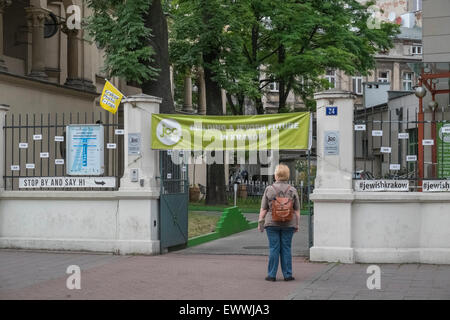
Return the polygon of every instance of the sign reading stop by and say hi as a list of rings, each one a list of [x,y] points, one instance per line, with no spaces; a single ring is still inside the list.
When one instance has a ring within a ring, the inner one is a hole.
[[[35,189],[58,188],[116,188],[116,177],[27,177],[25,178],[19,178],[19,189]]]

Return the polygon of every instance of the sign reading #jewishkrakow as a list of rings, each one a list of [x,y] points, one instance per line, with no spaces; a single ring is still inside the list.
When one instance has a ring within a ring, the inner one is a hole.
[[[152,114],[152,148],[164,150],[176,149],[181,150],[257,150],[272,149],[295,150],[308,150],[311,146],[311,114],[306,112],[280,114],[241,116],[206,116]]]

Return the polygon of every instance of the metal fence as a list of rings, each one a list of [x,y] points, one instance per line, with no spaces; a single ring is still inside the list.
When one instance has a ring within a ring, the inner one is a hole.
[[[105,167],[103,177],[116,177],[116,188],[106,188],[100,190],[117,190],[123,173],[123,133],[115,129],[123,129],[123,124],[119,123],[119,114],[113,115],[107,112],[89,113],[79,113],[31,114],[11,114],[5,116],[4,134],[5,142],[5,173],[4,180],[6,190],[19,190],[19,179],[26,177],[61,177],[66,176],[66,126],[70,124],[102,124],[104,128],[104,163]],[[93,191],[93,188],[62,188],[57,190]],[[53,190],[56,188],[41,188],[37,190]]]
[[[365,179],[372,180],[376,179],[409,180],[409,191],[421,191],[422,180],[445,180],[450,178],[450,132],[450,122],[447,113],[442,109],[435,112],[426,112],[424,121],[418,121],[418,109],[414,106],[408,106],[392,109],[387,106],[382,106],[361,110],[355,110],[354,119],[354,153],[355,165],[353,175],[353,180],[361,180]],[[419,131],[422,124],[423,126],[422,154],[419,154]],[[423,178],[420,177],[419,171],[423,171]]]

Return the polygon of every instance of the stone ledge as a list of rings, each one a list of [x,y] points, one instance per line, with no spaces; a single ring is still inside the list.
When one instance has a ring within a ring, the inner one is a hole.
[[[110,239],[80,239],[74,238],[63,239],[41,238],[32,238],[0,237],[0,248],[7,249],[47,250],[69,252],[84,252],[107,253],[112,253],[124,255],[131,254],[154,255],[160,254],[160,240],[132,240]]]
[[[52,191],[50,192],[46,191],[4,191],[0,193],[0,200],[71,200],[75,199],[91,201],[102,200],[117,200],[124,199],[129,200],[133,199],[140,200],[158,200],[160,196],[159,192],[131,191]]]
[[[333,192],[327,193],[313,193],[310,198],[315,202],[336,202],[341,203],[346,202],[361,203],[366,202],[399,203],[409,203],[414,202],[418,203],[425,202],[450,202],[450,192],[423,193],[421,192],[363,192],[343,193]]]

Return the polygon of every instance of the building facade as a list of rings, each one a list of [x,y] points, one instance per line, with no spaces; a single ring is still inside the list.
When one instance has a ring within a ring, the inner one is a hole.
[[[90,12],[84,1],[76,0],[53,1],[49,0],[1,0],[0,5],[0,103],[10,105],[10,113],[43,112],[85,112],[98,111],[98,98],[105,81],[105,75],[103,71],[104,60],[102,52],[89,37],[86,31],[82,29],[68,27],[67,21],[77,22],[88,16]],[[116,79],[110,79],[126,95],[139,93],[139,89],[129,86],[123,81]]]

